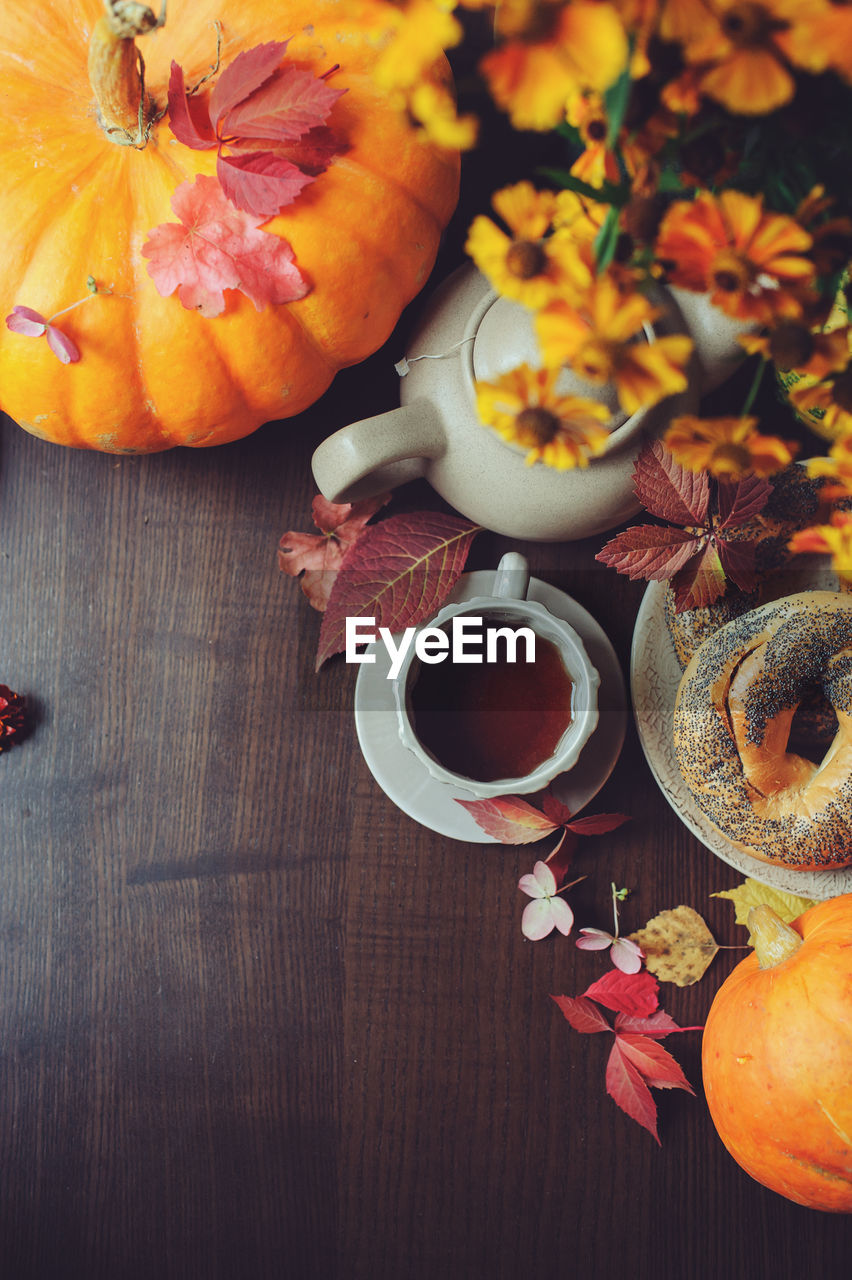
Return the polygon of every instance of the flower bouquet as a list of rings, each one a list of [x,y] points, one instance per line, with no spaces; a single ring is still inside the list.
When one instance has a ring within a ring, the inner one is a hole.
[[[852,186],[844,133],[852,99],[852,8],[825,0],[502,0],[408,0],[379,68],[380,81],[425,137],[464,149],[486,144],[485,119],[497,109],[540,160],[533,173],[492,193],[490,212],[479,212],[468,229],[466,252],[499,293],[524,305],[532,312],[541,362],[476,385],[477,407],[483,425],[525,449],[529,464],[564,469],[585,465],[607,446],[607,411],[591,394],[596,385],[613,384],[621,408],[629,414],[685,389],[693,343],[683,334],[652,337],[657,312],[648,285],[655,280],[706,295],[723,313],[749,327],[741,342],[755,373],[740,402],[721,415],[675,417],[663,440],[674,465],[728,485],[788,468],[799,446],[779,436],[758,410],[760,384],[770,369],[791,386],[789,399],[800,418],[830,440],[829,455],[809,462],[810,473],[832,479],[823,492],[834,498],[852,493],[852,365],[843,275],[852,251]],[[471,65],[482,102],[475,115],[434,82],[424,89],[422,71],[442,48],[455,58],[473,41],[478,51]],[[797,533],[792,548],[833,552],[838,571],[852,575],[852,515],[836,510],[825,523]],[[589,397],[563,394],[559,372],[568,365],[590,385]]]

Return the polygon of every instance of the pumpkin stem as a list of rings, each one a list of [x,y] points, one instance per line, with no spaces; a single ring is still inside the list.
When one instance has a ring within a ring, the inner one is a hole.
[[[144,78],[144,61],[135,44],[135,38],[163,25],[166,18],[166,0],[158,18],[149,7],[134,0],[104,0],[105,15],[96,22],[89,44],[88,59],[89,80],[98,104],[101,125],[108,137],[117,144],[144,147],[153,118],[146,118],[147,107]]]
[[[747,921],[750,932],[749,942],[754,948],[761,969],[772,968],[782,963],[794,955],[803,942],[802,938],[791,926],[784,922],[772,908],[764,904],[752,908],[749,912]]]

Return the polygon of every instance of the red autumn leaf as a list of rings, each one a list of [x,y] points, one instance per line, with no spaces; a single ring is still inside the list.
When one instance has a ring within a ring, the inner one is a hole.
[[[593,1002],[583,997],[551,996],[554,1001],[570,1024],[575,1030],[586,1034],[613,1030],[603,1015]]]
[[[719,527],[721,531],[740,526],[763,510],[773,490],[771,482],[752,473],[738,483],[718,482],[718,493]]]
[[[267,303],[281,304],[303,297],[308,291],[308,285],[294,261],[293,251],[285,239],[257,229],[260,220],[234,208],[226,199],[217,180],[201,175],[193,183],[185,182],[179,185],[170,202],[180,222],[162,224],[152,230],[141,252],[149,259],[148,270],[160,295],[165,297],[177,290],[182,304],[206,317],[218,316],[225,308],[225,289],[237,289],[247,296],[260,312]]]
[[[524,844],[537,841],[558,829],[558,825],[521,798],[512,796],[469,801],[459,799],[455,801],[472,815],[480,828],[498,842],[508,844]]]
[[[616,1038],[607,1062],[606,1075],[606,1091],[626,1114],[647,1129],[659,1144],[656,1105],[639,1069],[626,1053],[620,1039]]]
[[[289,531],[282,536],[278,551],[279,568],[291,576],[297,576],[302,572],[301,587],[312,606],[321,612],[325,610],[336,575],[347,552],[361,535],[367,523],[378,510],[390,501],[391,494],[384,494],[352,504],[335,504],[318,495],[313,499],[312,514],[315,524],[323,533],[317,534]]]
[[[345,649],[346,617],[374,617],[376,629],[384,626],[392,632],[427,621],[441,607],[462,573],[473,539],[481,527],[459,517],[434,511],[396,515],[368,528],[348,554],[335,581],[322,624],[316,663],[317,669],[332,655]]]
[[[541,796],[542,810],[555,826],[562,826],[567,824],[572,816],[570,809],[553,795],[549,787]]]
[[[713,541],[708,540],[702,550],[671,579],[671,585],[675,595],[675,608],[677,612],[709,605],[722,596],[725,590],[725,577],[717,547]]]
[[[219,75],[206,107],[186,91],[183,69],[172,62],[168,96],[171,128],[178,140],[195,149],[217,148],[217,177],[226,196],[238,209],[264,220],[274,216],[320,173],[342,146],[325,125],[332,107],[345,90],[335,88],[308,69],[280,65],[288,42],[266,42],[240,54]]]
[[[616,1043],[624,1054],[641,1073],[646,1083],[652,1087],[661,1088],[680,1088],[692,1094],[695,1093],[683,1073],[679,1065],[669,1052],[653,1038],[619,1031],[616,1036]]]
[[[644,970],[637,973],[627,973],[614,968],[588,987],[583,995],[594,1000],[617,1013],[642,1018],[652,1015],[658,1008],[658,982],[651,974]]]
[[[663,1010],[657,1010],[648,1016],[634,1016],[628,1013],[618,1012],[615,1021],[616,1032],[621,1032],[642,1035],[658,1039],[677,1031],[699,1029],[701,1028],[682,1028]]]
[[[685,566],[695,554],[699,544],[694,533],[677,527],[650,525],[631,526],[609,540],[594,558],[633,579],[660,580],[668,579]]]
[[[707,472],[692,472],[681,466],[660,441],[656,440],[645,447],[637,458],[634,469],[634,491],[645,508],[653,515],[682,526],[702,524],[707,516],[710,490]]]
[[[591,815],[564,823],[569,829],[578,835],[595,835],[607,833],[617,828],[630,820],[629,816],[619,813]]]
[[[720,538],[717,543],[717,548],[721,565],[726,578],[731,579],[743,592],[750,592],[757,584],[757,574],[755,566],[755,545],[747,541],[739,542],[730,542]]]

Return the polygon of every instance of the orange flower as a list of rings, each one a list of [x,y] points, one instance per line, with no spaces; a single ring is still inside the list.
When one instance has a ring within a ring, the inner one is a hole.
[[[813,385],[794,387],[789,391],[790,400],[797,409],[821,416],[821,427],[827,436],[842,436],[852,434],[852,363],[848,363],[845,368]]]
[[[818,457],[809,460],[807,464],[808,475],[815,478],[825,477],[837,481],[836,485],[827,487],[821,491],[821,496],[831,501],[852,495],[852,436],[841,436],[832,446],[827,457]]]
[[[700,85],[702,92],[720,102],[733,113],[752,115],[768,113],[790,101],[795,93],[795,81],[789,68],[791,64],[811,72],[821,72],[830,65],[832,50],[828,31],[820,28],[819,20],[829,8],[827,0],[713,0],[709,7],[717,18],[715,29],[700,28],[694,35],[686,34],[685,55],[687,61],[702,70]]]
[[[610,418],[610,410],[602,403],[586,398],[558,393],[556,386],[559,370],[535,369],[525,364],[504,375],[495,383],[479,382],[475,384],[477,408],[481,420],[495,430],[505,439],[527,449],[526,462],[531,466],[537,459],[559,471],[588,465],[588,460],[605,449],[610,434],[601,424]]]
[[[767,323],[778,317],[799,317],[802,312],[801,292],[813,281],[814,266],[805,255],[812,245],[812,237],[789,216],[764,212],[761,196],[753,197],[734,190],[723,191],[718,197],[703,191],[693,201],[674,202],[663,220],[656,248],[658,258],[668,264],[668,278],[675,284],[694,291],[709,291],[712,302],[733,317]]]
[[[848,582],[852,582],[852,512],[843,512],[835,511],[831,517],[830,524],[812,527],[796,533],[788,544],[790,551],[796,553],[808,553],[829,554],[832,558],[832,566],[840,578]]]
[[[682,334],[653,338],[652,324],[658,313],[640,292],[623,292],[610,275],[595,278],[577,307],[560,300],[549,304],[536,317],[536,327],[544,363],[552,368],[567,364],[579,377],[598,384],[615,383],[620,405],[631,414],[687,387],[685,368],[692,351],[692,341]]]
[[[833,371],[843,368],[849,359],[850,345],[850,329],[846,327],[829,331],[812,331],[806,324],[793,320],[784,320],[764,335],[744,334],[737,339],[749,355],[760,354],[766,359],[772,359],[778,369],[785,372],[792,370],[799,374],[821,379]]]
[[[544,238],[556,216],[557,200],[553,192],[535,190],[529,182],[524,181],[495,193],[491,200],[494,209],[510,229],[511,235],[505,232],[490,218],[479,214],[471,224],[465,248],[478,267],[499,293],[533,309],[543,306],[555,295],[565,290],[573,292],[590,278],[591,266],[582,260],[578,245],[567,232]]]
[[[481,60],[480,67],[496,103],[509,113],[513,124],[517,129],[548,130],[564,122],[566,102],[582,86],[603,91],[618,78],[628,62],[628,44],[624,28],[614,7],[605,0],[543,0],[526,6],[527,20],[517,3],[506,6],[512,19],[507,38]],[[496,16],[498,38],[507,28],[499,7]]]
[[[722,417],[707,419],[686,415],[673,420],[664,437],[664,442],[677,462],[689,470],[697,472],[705,470],[723,480],[738,481],[750,474],[766,476],[783,469],[791,463],[796,446],[791,446],[778,438],[760,434],[756,429],[758,420],[753,417]]]

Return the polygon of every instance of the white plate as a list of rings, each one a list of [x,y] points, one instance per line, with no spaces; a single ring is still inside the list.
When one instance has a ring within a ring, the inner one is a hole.
[[[438,782],[400,742],[391,681],[386,678],[390,660],[385,646],[372,646],[377,662],[360,666],[355,692],[355,723],[361,749],[372,774],[388,797],[406,814],[437,833],[468,842],[495,843],[456,800],[474,798],[470,792]],[[591,661],[601,675],[598,725],[573,769],[555,779],[551,791],[575,814],[594,797],[609,777],[621,751],[626,730],[627,702],[623,676],[615,651],[600,625],[583,607],[559,589],[531,577],[528,596],[574,627],[583,641]],[[491,593],[494,579],[493,569],[464,574],[449,598],[452,603]]]
[[[708,849],[744,875],[783,891],[817,900],[824,899],[852,891],[852,868],[832,871],[797,871],[764,862],[740,851],[712,826],[695,803],[682,778],[674,753],[672,723],[676,695],[682,674],[663,614],[667,584],[653,582],[648,585],[638,612],[634,631],[631,659],[631,690],[635,717],[641,743],[649,765],[664,795],[681,820]]]

